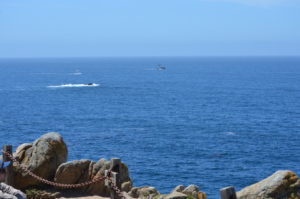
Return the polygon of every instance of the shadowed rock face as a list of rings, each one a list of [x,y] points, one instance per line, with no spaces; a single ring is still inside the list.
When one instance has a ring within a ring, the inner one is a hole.
[[[110,161],[104,160],[106,159],[102,159],[97,162],[94,162],[90,160],[76,160],[69,162],[61,164],[57,170],[55,176],[55,181],[60,183],[69,184],[75,184],[84,182],[89,181],[96,178],[104,176],[105,170],[108,170],[110,167]],[[83,192],[90,194],[105,196],[109,196],[110,191],[105,186],[103,181],[98,183],[87,186],[80,189]],[[120,171],[120,180],[122,184],[131,184],[131,180],[130,180],[127,166],[121,162]]]
[[[64,163],[67,159],[67,147],[62,138],[58,133],[47,133],[42,136],[35,141],[31,144],[23,144],[18,147],[14,156],[20,161],[22,165],[27,166],[28,169],[39,176],[40,176],[49,180],[53,180],[56,170],[60,164]],[[19,172],[19,168],[14,165],[13,184],[15,188],[22,189],[34,185],[40,184],[38,181],[27,175],[22,174]]]
[[[284,171],[278,171],[269,177],[255,184],[249,186],[243,189],[239,192],[237,194],[238,199],[300,199],[300,181],[297,175],[291,171],[286,170]]]

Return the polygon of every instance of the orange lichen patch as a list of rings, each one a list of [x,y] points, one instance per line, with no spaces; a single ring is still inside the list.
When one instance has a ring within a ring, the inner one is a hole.
[[[198,199],[206,199],[207,196],[206,195],[204,192],[198,192]]]

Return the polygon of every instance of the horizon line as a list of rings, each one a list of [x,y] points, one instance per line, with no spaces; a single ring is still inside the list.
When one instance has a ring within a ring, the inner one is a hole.
[[[34,57],[0,57],[0,59],[92,59],[111,58],[214,58],[212,57],[219,58],[231,58],[238,57],[242,58],[253,57],[276,57],[280,58],[287,57],[300,57],[300,55],[191,55],[185,56],[187,55],[178,56],[174,55],[168,56],[146,55],[144,56],[66,56],[64,57],[60,56],[38,57],[40,56]]]

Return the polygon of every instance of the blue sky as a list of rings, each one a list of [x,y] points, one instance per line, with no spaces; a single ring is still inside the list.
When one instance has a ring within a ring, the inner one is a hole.
[[[52,0],[0,0],[0,57],[86,57],[121,56],[236,56],[293,55],[300,56],[300,0],[163,0]]]

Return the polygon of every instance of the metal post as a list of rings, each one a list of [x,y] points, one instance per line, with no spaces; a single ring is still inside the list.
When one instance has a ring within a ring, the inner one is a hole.
[[[106,177],[110,177],[111,178],[111,183],[115,185],[117,182],[117,178],[118,174],[115,172],[111,172],[111,174],[110,172],[111,176],[109,176],[109,170],[105,170],[104,176]],[[108,186],[106,187],[111,188],[110,181],[110,180],[106,179],[105,178],[104,184],[105,182],[105,186]]]
[[[121,190],[120,172],[121,160],[117,158],[113,158],[112,160],[111,158],[111,163],[110,168],[111,172],[111,176],[108,177],[111,177],[112,183],[114,185],[119,189]],[[109,187],[111,191],[110,190],[110,195],[111,199],[119,199],[119,197],[112,188],[109,181],[106,178],[105,182],[105,186]],[[105,170],[105,176],[107,176],[109,175],[109,171],[107,170]]]
[[[3,145],[2,149],[3,151],[8,153],[11,154],[12,154],[12,145]],[[3,162],[11,161],[8,156],[4,153],[2,153],[3,155]]]
[[[220,192],[221,199],[237,199],[236,192],[235,193],[235,188],[231,186],[232,187],[226,187],[221,189]]]
[[[5,168],[5,174],[6,172],[5,179],[5,183],[9,185],[12,185],[12,165],[10,162],[10,165]],[[8,152],[6,153],[12,154],[12,145],[3,145],[2,149],[3,151],[4,152]],[[11,162],[11,159],[4,153],[2,153],[3,162],[9,162],[7,161]]]
[[[112,157],[111,162],[110,168],[113,172],[120,173],[121,161],[121,159],[117,158],[113,158]]]
[[[114,185],[118,187],[121,191],[120,173],[121,160],[118,158],[112,158],[111,161],[110,169],[111,169],[113,177],[112,175],[112,177]],[[116,192],[112,190],[111,193],[111,199],[119,199],[119,198],[118,194],[114,193]]]

